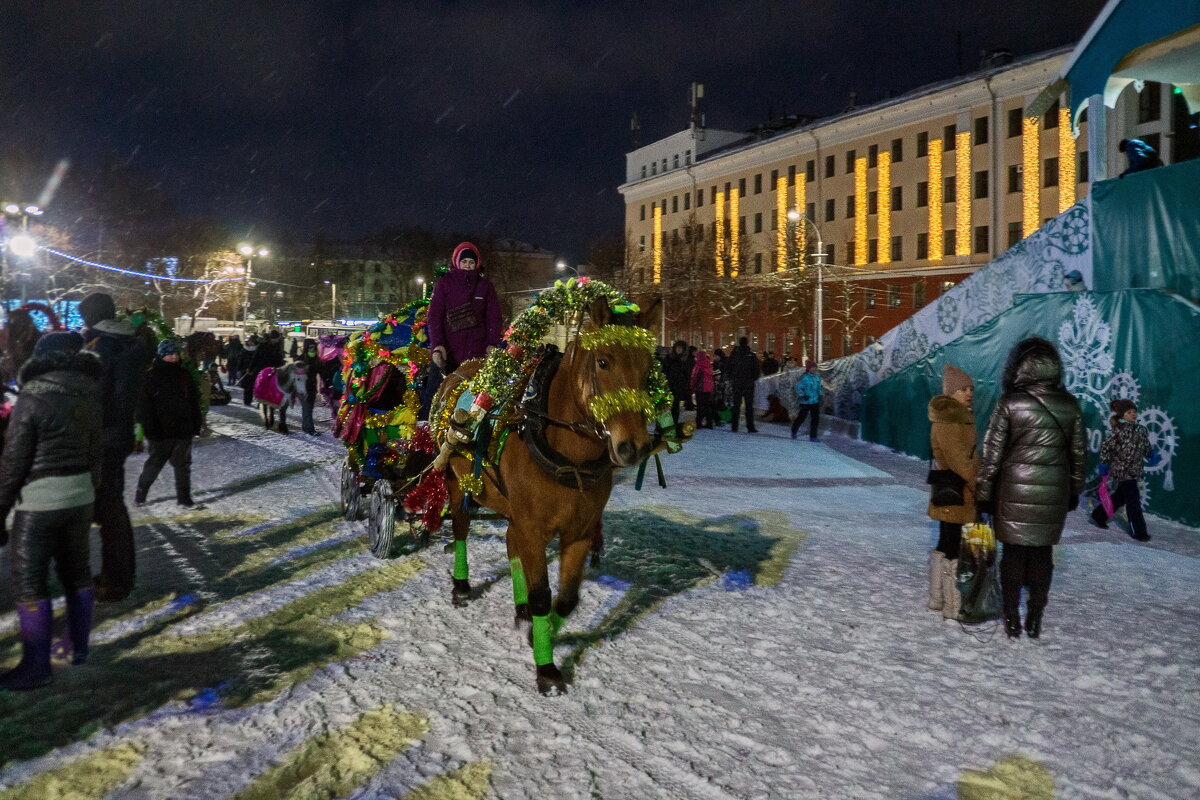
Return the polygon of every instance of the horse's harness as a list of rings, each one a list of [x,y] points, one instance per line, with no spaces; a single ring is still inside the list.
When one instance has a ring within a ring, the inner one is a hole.
[[[530,378],[520,406],[523,417],[519,424],[518,429],[534,461],[559,484],[582,491],[611,475],[615,467],[607,454],[581,464],[574,463],[552,447],[547,438],[547,428],[553,426],[568,429],[580,435],[607,443],[610,436],[607,426],[600,422],[566,421],[551,416],[548,411],[550,385],[562,362],[563,354],[556,348],[548,347]],[[595,372],[591,376],[591,391],[595,393]],[[572,358],[576,357],[577,349],[572,352]]]

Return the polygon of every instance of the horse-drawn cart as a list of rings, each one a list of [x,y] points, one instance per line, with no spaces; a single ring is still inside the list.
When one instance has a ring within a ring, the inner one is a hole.
[[[429,343],[423,326],[427,303],[421,301],[407,306],[364,331],[352,335],[342,357],[343,394],[334,433],[347,445],[347,455],[342,465],[340,481],[341,509],[346,520],[368,519],[368,543],[373,554],[381,558],[392,558],[416,537],[423,544],[428,534],[415,516],[404,511],[399,501],[403,499],[405,483],[432,460],[433,446],[426,424],[417,422],[421,394],[430,361]],[[408,522],[409,537],[397,536],[397,521]]]

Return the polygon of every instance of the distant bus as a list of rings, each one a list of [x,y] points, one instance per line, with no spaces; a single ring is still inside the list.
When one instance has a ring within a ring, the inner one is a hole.
[[[333,322],[315,321],[302,325],[298,324],[294,326],[292,336],[302,335],[303,337],[317,339],[320,335],[332,334],[349,336],[355,333],[366,329],[367,325],[345,325]]]

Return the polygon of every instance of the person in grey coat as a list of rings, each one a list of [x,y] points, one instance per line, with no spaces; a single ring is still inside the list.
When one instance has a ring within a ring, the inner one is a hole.
[[[1034,336],[1017,344],[1009,354],[1002,380],[1003,393],[992,414],[984,437],[976,491],[976,508],[992,516],[997,541],[1004,543],[1000,571],[1006,634],[1012,639],[1022,635],[1019,607],[1022,588],[1029,590],[1025,631],[1032,638],[1038,638],[1052,578],[1052,546],[1059,543],[1067,514],[1078,506],[1086,469],[1086,434],[1079,402],[1062,385],[1062,362],[1052,343]]]

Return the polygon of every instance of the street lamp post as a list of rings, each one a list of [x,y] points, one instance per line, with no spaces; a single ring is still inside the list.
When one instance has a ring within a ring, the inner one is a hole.
[[[335,282],[329,280],[325,280],[324,283],[330,286],[331,292],[331,315],[330,319],[331,323],[336,323],[337,319],[336,310],[336,294],[337,286]]]
[[[239,245],[238,250],[247,259],[245,280],[245,288],[243,312],[243,331],[248,323],[248,319],[250,300],[250,289],[252,285],[252,269],[254,256],[265,257],[269,256],[269,250],[265,248],[258,248],[248,243],[243,243]]]
[[[419,277],[414,278],[420,287],[421,291],[421,300],[426,300],[426,283],[423,277],[417,276]]]
[[[823,269],[826,254],[820,230],[814,221],[802,214],[797,209],[793,209],[788,212],[789,222],[793,227],[790,245],[793,251],[797,253],[797,260],[799,256],[795,241],[796,228],[800,224],[806,223],[811,226],[816,236],[817,248],[813,259],[817,272],[817,278],[815,288],[814,317],[814,353],[818,364],[823,361]]]
[[[570,266],[563,260],[560,259],[556,262],[555,267],[558,272],[563,272],[568,270],[574,273],[577,278],[580,276],[578,269]]]

